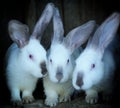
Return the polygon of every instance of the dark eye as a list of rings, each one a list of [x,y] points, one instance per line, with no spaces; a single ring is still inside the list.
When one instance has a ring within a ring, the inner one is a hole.
[[[31,54],[29,54],[29,58],[32,59],[33,59],[33,55]]]
[[[69,62],[69,58],[67,61],[67,65]]]
[[[95,64],[92,64],[91,67],[92,69],[95,68]]]
[[[50,59],[51,64],[52,63],[52,59]]]

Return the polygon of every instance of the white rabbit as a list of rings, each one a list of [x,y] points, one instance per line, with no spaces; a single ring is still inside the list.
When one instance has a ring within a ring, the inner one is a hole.
[[[11,101],[12,101],[14,105],[20,105],[23,103],[28,103],[34,101],[34,98],[32,94],[36,86],[36,85],[38,78],[41,78],[47,74],[46,61],[47,60],[46,55],[46,51],[42,45],[40,43],[41,38],[43,34],[43,33],[51,19],[52,19],[54,6],[52,3],[48,3],[43,12],[40,18],[36,24],[32,34],[29,38],[29,30],[28,26],[23,24],[20,22],[16,20],[11,20],[8,25],[8,29],[10,37],[14,42],[9,48],[6,54],[6,73],[8,88],[10,89],[11,97]],[[22,92],[22,97],[20,96],[20,92]]]
[[[116,34],[119,24],[120,20],[120,16],[119,13],[114,13],[109,17],[98,27],[93,36],[93,37],[90,38],[86,47],[84,50],[76,60],[75,62],[76,64],[73,74],[73,78],[72,82],[75,89],[80,90],[84,90],[86,94],[86,102],[91,104],[99,102],[98,101],[98,94],[99,92],[103,92],[103,97],[104,95],[107,99],[112,92],[113,88],[112,82],[114,77],[114,75],[115,65],[112,52],[112,43],[113,38],[115,38]]]
[[[59,12],[59,11],[56,7],[54,13],[53,18],[53,23],[54,33],[50,48],[48,52],[48,60],[47,62],[48,76],[44,77],[43,81],[44,85],[44,91],[46,96],[45,103],[47,105],[51,106],[51,107],[56,105],[59,102],[63,102],[71,99],[70,98],[70,97],[74,90],[73,86],[72,85],[72,74],[74,66],[74,59],[73,57],[77,56],[77,52],[79,52],[77,49],[75,53],[74,50],[84,43],[88,38],[91,33],[92,33],[94,29],[96,24],[95,21],[90,21],[87,23],[74,29],[64,38],[64,31],[63,26]],[[74,55],[71,54],[74,52]]]

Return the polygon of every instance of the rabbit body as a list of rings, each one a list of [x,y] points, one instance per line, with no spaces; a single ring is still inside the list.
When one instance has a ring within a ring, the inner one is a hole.
[[[29,36],[29,30],[28,26],[16,20],[12,20],[10,21],[8,26],[9,34],[11,38],[14,42],[8,49],[6,55],[6,76],[8,87],[10,90],[11,96],[11,100],[14,105],[20,105],[24,103],[29,103],[34,101],[34,98],[32,94],[36,87],[37,82],[38,78],[41,78],[46,75],[47,71],[46,64],[47,59],[46,56],[46,52],[45,48],[41,45],[40,40],[42,35],[44,31],[51,19],[53,14],[53,9],[54,5],[51,3],[49,3],[44,10],[42,15],[36,24],[32,34],[33,35]],[[21,92],[22,94],[22,95],[20,94]]]
[[[74,90],[73,86],[72,85],[72,77],[73,65],[71,61],[72,61],[72,58],[68,56],[70,55],[69,54],[66,49],[63,45],[57,45],[53,47],[52,46],[50,53],[51,51],[51,55],[55,58],[51,60],[54,61],[55,61],[52,68],[49,63],[50,62],[48,59],[48,63],[47,65],[48,71],[49,69],[51,73],[50,73],[45,77],[43,79],[44,90],[46,97],[45,104],[51,106],[56,106],[58,102],[63,102],[70,101],[70,98]],[[58,69],[59,69],[61,68],[63,73],[64,71],[62,78],[56,77],[56,73]],[[67,65],[66,58],[68,58],[69,57],[69,65],[68,63]],[[56,57],[56,53],[57,51],[57,55]],[[61,53],[62,50],[62,55]],[[52,50],[53,48],[53,52]],[[62,56],[62,60],[61,58]],[[58,59],[59,58],[61,59]],[[58,63],[60,64],[57,64]]]
[[[110,96],[113,90],[113,83],[115,67],[115,63],[113,55],[114,43],[115,38],[118,26],[119,26],[119,15],[118,13],[114,13],[102,23],[95,32],[93,36],[93,37],[90,38],[86,47],[84,50],[76,60],[76,65],[73,74],[73,80],[72,82],[75,89],[80,90],[84,90],[86,94],[86,96],[85,98],[87,103],[91,103],[91,104],[99,102],[98,101],[98,94],[99,92],[103,92],[103,97],[104,99],[108,99]]]
[[[66,51],[66,49],[62,44],[58,44],[51,48],[51,55],[52,55],[54,59],[51,60],[55,61],[55,64],[52,68],[49,63],[50,62],[48,59],[48,62],[47,66],[48,70],[52,70],[50,72],[53,72],[50,74],[49,72],[48,75],[47,76],[43,78],[44,91],[46,96],[47,96],[45,102],[46,105],[52,106],[56,106],[58,102],[63,102],[70,101],[71,99],[71,95],[73,94],[74,90],[72,83],[72,73],[75,65],[74,61],[76,57],[77,58],[80,53],[81,53],[82,49],[81,47],[80,50],[76,50],[71,56],[70,53],[67,49]],[[56,78],[56,72],[59,65],[61,66],[63,73],[64,71],[63,76],[63,77],[60,81],[59,78]],[[69,64],[67,64],[66,59],[67,58],[69,57]],[[63,59],[58,59],[58,58],[62,58]],[[57,51],[57,55],[56,57],[56,53]],[[62,55],[61,53],[62,50]],[[53,52],[52,50],[53,48]],[[57,63],[56,61],[57,59]],[[60,64],[57,64],[58,63]]]
[[[82,70],[83,73],[84,71],[83,78],[84,76],[83,82],[83,86],[80,87],[82,88],[78,88],[75,84],[74,86],[76,89],[80,89],[85,91],[86,93],[86,101],[87,103],[91,103],[92,104],[97,102],[98,100],[98,94],[99,92],[103,92],[104,96],[103,98],[109,98],[105,96],[109,96],[112,92],[113,88],[112,84],[113,86],[113,81],[114,75],[115,65],[112,53],[109,49],[109,47],[105,52],[103,58],[102,57],[102,62],[98,62],[101,61],[101,55],[98,54],[100,53],[92,50],[94,49],[90,49],[86,51],[82,51],[84,52],[80,55],[81,57],[81,59],[77,60],[76,63],[78,63],[76,69],[76,71],[78,67],[80,70],[80,67],[84,68],[84,70]],[[95,68],[97,69],[92,70],[91,63],[95,63]],[[90,70],[91,70],[91,72],[87,71]],[[85,58],[87,59],[82,59]],[[80,72],[82,72],[80,71],[78,71]],[[75,80],[74,78],[73,80]],[[79,77],[79,74],[78,75]]]
[[[30,101],[33,101],[34,99],[32,95],[32,93],[35,89],[38,78],[44,77],[43,76],[41,72],[42,71],[39,65],[40,64],[40,61],[42,61],[46,60],[46,52],[44,48],[39,44],[39,41],[33,39],[29,41],[29,45],[28,43],[24,48],[20,49],[18,47],[15,43],[11,45],[9,49],[8,48],[7,57],[8,58],[7,61],[8,63],[6,71],[7,71],[7,75],[8,85],[11,91],[12,97],[12,101],[17,100],[17,101],[21,101],[20,95],[19,92],[21,91],[23,92],[23,96],[22,97],[26,98],[26,95]],[[34,62],[29,58],[29,54],[32,54],[33,56],[33,48],[34,50],[34,54],[36,61]],[[37,63],[38,65],[36,65]],[[40,58],[41,57],[43,58]]]
[[[56,7],[54,13],[53,17],[53,21],[54,33],[50,48],[47,55],[47,64],[48,74],[44,79],[43,77],[43,82],[45,94],[46,95],[45,104],[51,107],[56,106],[58,102],[60,102],[69,101],[74,90],[72,83],[72,75],[75,64],[75,60],[78,56],[79,55],[81,50],[77,49],[80,46],[86,41],[94,29],[95,25],[95,21],[91,21],[81,26],[77,27],[68,33],[67,36],[64,37],[64,31],[63,26],[59,12],[57,8]],[[88,30],[87,32],[85,31]]]

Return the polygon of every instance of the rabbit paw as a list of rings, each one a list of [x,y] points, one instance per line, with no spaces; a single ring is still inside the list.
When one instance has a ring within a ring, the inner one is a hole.
[[[98,95],[87,95],[85,98],[86,102],[90,104],[94,104],[98,102]]]
[[[25,96],[27,97],[23,97],[22,101],[24,102],[22,103],[27,103],[25,104],[31,103],[36,100],[34,98],[33,96]]]
[[[56,98],[46,98],[45,103],[47,105],[51,107],[56,106],[58,102],[58,99]]]
[[[11,104],[14,106],[22,106],[23,104],[21,100],[15,100],[13,101],[12,99]]]
[[[71,97],[69,96],[63,96],[62,98],[62,95],[59,99],[59,102],[64,102],[71,101]]]

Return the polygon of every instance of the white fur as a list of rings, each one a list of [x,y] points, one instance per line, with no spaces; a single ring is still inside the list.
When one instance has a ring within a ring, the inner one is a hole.
[[[40,40],[44,31],[51,19],[53,15],[53,10],[54,6],[52,3],[48,3],[41,16],[36,24],[32,34],[29,38],[29,28],[24,24],[16,20],[13,20],[9,22],[8,28],[9,34],[11,38],[14,42],[8,49],[7,53],[6,54],[6,74],[8,86],[9,90],[10,88],[11,97],[11,101],[15,104],[19,105],[23,103],[29,103],[33,101],[34,101],[33,92],[35,90],[38,78],[41,78],[46,75],[47,71],[46,66],[47,59],[46,56],[46,52],[45,48],[41,45]],[[20,96],[20,94],[22,91],[22,96]]]
[[[65,48],[63,44],[56,44],[56,45],[51,47],[50,51],[51,53],[49,57],[48,58],[47,67],[48,71],[48,75],[44,78],[43,77],[44,88],[45,96],[46,94],[45,104],[50,106],[53,107],[51,106],[56,106],[58,102],[61,102],[70,101],[71,98],[70,98],[74,90],[73,86],[72,85],[72,74],[74,66],[73,61],[74,61],[72,55],[71,57],[71,52],[67,49]],[[63,74],[63,78],[59,81],[56,77],[57,72],[57,68],[58,66],[62,67],[63,71],[62,70]],[[52,59],[52,63],[51,64],[50,59]],[[67,63],[67,61],[69,58],[69,63]],[[56,54],[57,51],[57,56]]]
[[[56,106],[58,102],[63,102],[69,100],[74,90],[72,83],[72,77],[73,71],[75,64],[75,60],[81,52],[81,49],[83,48],[77,48],[84,43],[88,38],[93,30],[95,25],[95,21],[91,21],[81,26],[75,28],[68,33],[66,37],[62,36],[64,35],[64,31],[61,19],[59,13],[58,9],[56,7],[54,14],[53,20],[54,30],[54,34],[49,51],[48,52],[47,63],[48,75],[43,79],[45,95],[46,95],[45,104],[51,106]],[[86,31],[87,29],[87,33]]]
[[[84,90],[86,93],[86,102],[92,104],[97,102],[98,100],[98,92],[105,92],[103,93],[107,95],[111,94],[113,89],[112,86],[113,83],[112,83],[114,75],[115,65],[114,60],[112,54],[109,50],[106,50],[104,55],[102,59],[101,57],[102,57],[100,53],[101,52],[93,51],[93,49],[86,49],[78,58],[76,61],[76,65],[75,69],[73,73],[73,86],[78,90]],[[76,84],[77,78],[78,73],[82,73],[83,75],[83,85],[80,87]],[[95,63],[95,68],[93,69],[91,69],[91,63]]]
[[[23,99],[25,94],[26,97],[26,93],[24,92],[28,92],[30,95],[31,96],[36,86],[37,79],[43,77],[43,73],[42,75],[41,70],[40,64],[42,61],[46,61],[46,52],[44,48],[40,45],[39,41],[35,39],[31,39],[27,45],[24,48],[20,49],[19,49],[15,43],[11,45],[12,46],[8,49],[8,53],[6,54],[10,57],[7,60],[8,65],[7,65],[6,69],[7,73],[6,72],[8,85],[11,91],[12,95],[12,101],[19,100],[19,101],[21,100],[19,91],[20,92],[21,90],[23,93],[23,97],[22,95]],[[32,61],[29,57],[29,54],[32,54],[34,57]],[[16,95],[15,91],[18,91]]]
[[[84,90],[86,94],[86,102],[89,103],[94,104],[92,103],[97,103],[99,96],[98,98],[98,93],[101,92],[103,92],[104,97],[106,98],[112,94],[113,88],[113,82],[115,67],[115,62],[113,56],[113,49],[115,50],[113,46],[114,44],[114,38],[116,38],[115,36],[119,23],[120,17],[118,13],[113,13],[110,17],[103,22],[99,28],[98,26],[98,28],[93,36],[89,41],[85,49],[81,54],[76,60],[76,65],[73,74],[73,78],[72,82],[75,89],[80,90]],[[111,25],[111,29],[110,27]]]
[[[105,81],[103,80],[107,81],[106,79],[109,79],[110,76],[110,79],[112,74],[113,74],[115,66],[113,57],[110,52],[106,51],[103,58],[100,57],[102,57],[100,53],[101,52],[94,51],[94,49],[87,49],[85,50],[84,50],[82,54],[77,58],[76,63],[76,67],[73,74],[73,84],[76,89],[81,90],[86,90],[97,84],[98,86],[99,84],[97,83],[103,84],[101,83],[106,84],[105,87],[106,85],[107,87],[108,83],[102,83]],[[83,78],[83,85],[84,86],[80,87],[76,84],[77,76],[79,72],[83,74],[84,75]],[[95,63],[95,69],[91,69],[91,63]],[[109,68],[112,71],[110,72],[109,73]],[[104,86],[99,87],[101,88]],[[105,70],[106,69],[108,70]]]
[[[72,73],[73,69],[72,59],[70,55],[71,55],[71,52],[65,48],[66,47],[62,44],[56,44],[56,45],[51,47],[50,51],[51,53],[49,57],[48,58],[47,66],[49,71],[48,73],[51,81],[55,83],[59,82],[58,81],[57,77],[56,79],[57,70],[58,66],[62,67],[63,71],[63,77],[60,81],[60,83],[66,82],[69,78],[71,78]],[[52,59],[52,63],[51,64],[50,59]],[[69,63],[67,63],[67,61],[69,58]],[[57,55],[56,53],[57,51]]]
[[[45,76],[47,77],[44,77],[44,89],[45,87],[44,91],[46,96],[47,96],[45,100],[45,104],[52,107],[57,105],[58,102],[64,102],[72,100],[71,99],[71,94],[73,93],[74,89],[72,85],[72,81],[71,83],[72,80],[70,79],[63,83],[53,83],[49,78],[49,76]]]

